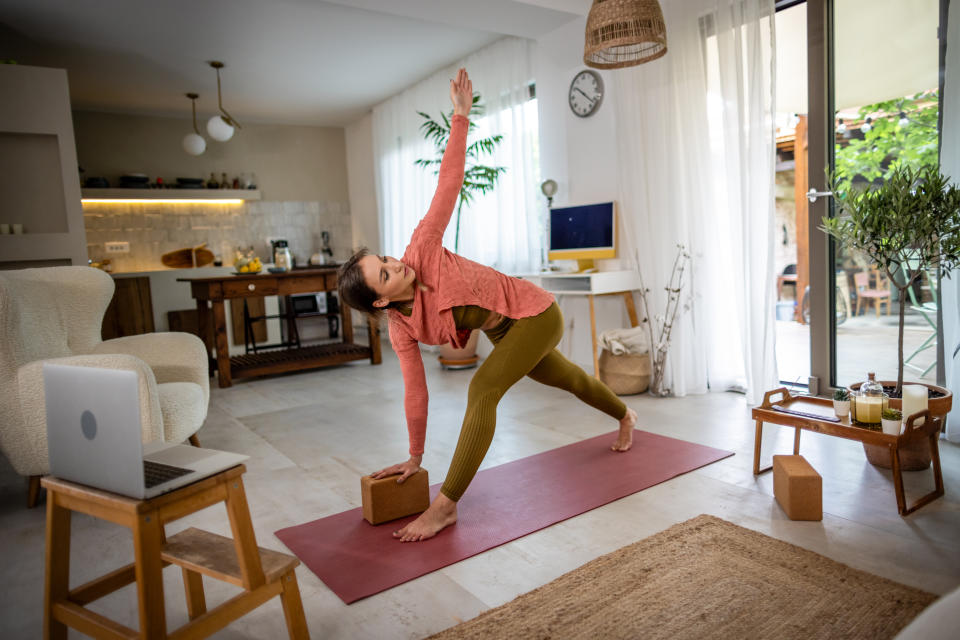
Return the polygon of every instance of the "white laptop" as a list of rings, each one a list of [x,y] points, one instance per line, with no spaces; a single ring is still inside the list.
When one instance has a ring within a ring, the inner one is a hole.
[[[178,444],[142,443],[138,381],[135,371],[50,364],[43,364],[50,470],[55,477],[136,498],[150,498],[176,489],[241,463],[250,456]]]

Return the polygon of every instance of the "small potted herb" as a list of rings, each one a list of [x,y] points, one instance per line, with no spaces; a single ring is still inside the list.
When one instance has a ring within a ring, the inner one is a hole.
[[[900,435],[902,422],[902,412],[897,409],[888,408],[882,411],[881,418],[882,429],[885,434],[894,435]]]
[[[837,388],[834,393],[833,404],[836,416],[839,418],[844,418],[848,416],[850,412],[850,402],[848,390],[844,388]]]

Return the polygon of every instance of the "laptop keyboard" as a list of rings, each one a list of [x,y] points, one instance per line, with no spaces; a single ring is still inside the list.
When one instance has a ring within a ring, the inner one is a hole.
[[[187,474],[192,472],[192,470],[163,464],[151,461],[144,460],[144,466],[145,484],[148,489],[162,483]]]

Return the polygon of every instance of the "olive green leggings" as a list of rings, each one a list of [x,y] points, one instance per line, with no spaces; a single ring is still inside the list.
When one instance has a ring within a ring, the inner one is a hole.
[[[604,384],[571,362],[555,349],[563,333],[563,319],[557,303],[553,303],[548,309],[536,316],[516,320],[506,319],[492,329],[485,332],[496,347],[478,369],[469,386],[467,407],[457,446],[441,492],[453,501],[459,500],[474,477],[491,443],[495,429],[497,404],[507,390],[525,375],[543,384],[567,390],[584,402],[620,421],[626,414],[626,405]]]

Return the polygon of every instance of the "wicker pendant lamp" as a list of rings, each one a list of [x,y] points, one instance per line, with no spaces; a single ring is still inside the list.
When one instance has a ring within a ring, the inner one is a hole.
[[[612,69],[638,65],[663,56],[667,52],[666,29],[662,11],[657,0],[594,0],[588,16],[585,37],[584,62],[587,66],[602,69]]]

